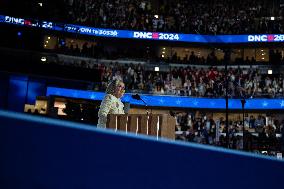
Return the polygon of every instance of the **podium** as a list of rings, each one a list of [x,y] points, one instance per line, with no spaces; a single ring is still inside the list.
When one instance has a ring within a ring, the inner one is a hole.
[[[175,139],[175,122],[176,124],[175,118],[167,114],[112,114],[108,114],[106,126],[106,128],[122,131],[135,133],[138,134],[150,135],[155,136],[158,138],[162,138]]]

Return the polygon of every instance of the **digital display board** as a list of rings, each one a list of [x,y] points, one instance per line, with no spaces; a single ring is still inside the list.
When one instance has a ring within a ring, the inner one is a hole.
[[[170,96],[154,95],[140,94],[141,98],[146,102],[148,106],[165,107],[188,108],[218,109],[226,109],[226,102],[224,98],[196,98],[192,97]],[[100,92],[88,91],[69,89],[53,87],[47,87],[47,91],[46,96],[50,96],[51,95],[67,97],[74,98],[86,99],[95,100],[102,100],[105,94],[106,93]],[[246,99],[245,109],[260,110],[284,110],[284,98],[282,99]],[[125,94],[121,101],[126,102],[135,105],[145,105],[141,100],[136,100],[131,97],[132,94]],[[241,99],[229,99],[229,109],[240,110],[242,109]]]
[[[27,19],[20,18],[0,15],[0,22],[10,24],[26,26],[31,27],[36,27],[45,29],[75,33],[83,35],[88,35],[102,37],[124,38],[133,39],[151,40],[172,41],[178,42],[199,43],[224,43],[228,44],[239,43],[244,43],[277,42],[284,42],[284,34],[265,34],[237,35],[210,35],[190,34],[168,33],[161,32],[139,31],[108,29],[90,27],[71,24],[56,23],[47,21],[43,21]]]

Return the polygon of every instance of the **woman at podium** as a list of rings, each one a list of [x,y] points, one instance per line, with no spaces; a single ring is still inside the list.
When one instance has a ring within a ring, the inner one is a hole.
[[[124,94],[125,92],[125,86],[123,82],[124,81],[119,80],[115,79],[117,80],[112,80],[107,87],[105,96],[101,103],[100,108],[98,114],[98,122],[97,127],[106,128],[107,116],[109,114],[124,114],[124,106],[120,99]]]

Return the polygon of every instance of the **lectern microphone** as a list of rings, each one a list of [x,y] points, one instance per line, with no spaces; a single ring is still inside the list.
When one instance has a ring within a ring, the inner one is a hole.
[[[143,100],[139,94],[135,94],[131,96],[133,97],[132,98],[136,100],[142,100],[142,101],[146,107],[146,111],[148,115],[149,111],[148,113],[148,107],[147,103]]]
[[[132,95],[132,98],[138,100],[142,100],[139,94],[134,94],[136,95]]]

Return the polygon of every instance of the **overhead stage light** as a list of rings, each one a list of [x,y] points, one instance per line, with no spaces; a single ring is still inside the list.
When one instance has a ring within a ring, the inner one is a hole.
[[[47,60],[47,58],[45,57],[41,57],[41,61],[44,62],[48,61]]]

